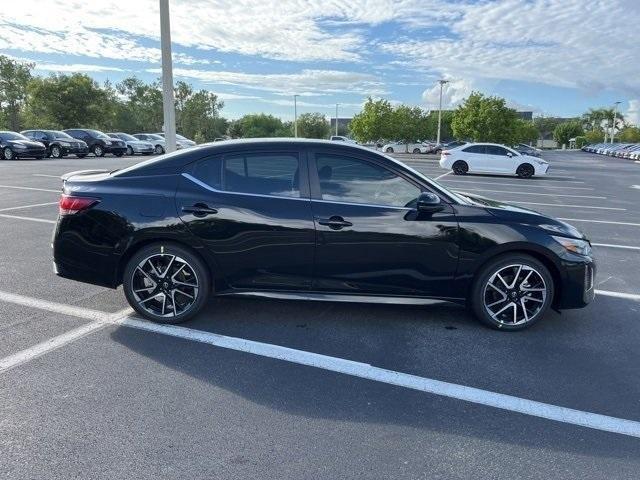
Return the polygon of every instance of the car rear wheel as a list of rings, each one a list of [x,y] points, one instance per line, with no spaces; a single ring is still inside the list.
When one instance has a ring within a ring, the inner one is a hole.
[[[548,269],[538,260],[525,254],[507,254],[493,260],[477,274],[470,297],[471,306],[477,318],[485,324],[493,328],[510,331],[522,330],[532,325],[545,315],[553,300],[554,294],[554,283]]]
[[[157,243],[143,248],[131,257],[125,268],[123,283],[125,295],[131,307],[147,319],[160,323],[175,324],[186,321],[196,315],[205,306],[210,290],[210,283],[208,271],[202,260],[188,249],[174,244]]]
[[[452,165],[452,169],[455,175],[464,175],[468,173],[468,165],[465,161],[459,160]]]
[[[57,159],[62,158],[62,149],[57,145],[53,145],[50,150],[51,157]]]
[[[127,155],[132,156],[134,155],[133,147],[129,146],[127,148]]]
[[[156,155],[157,154],[160,155],[160,154],[164,154],[165,150],[164,149],[161,145],[156,145],[154,150]]]
[[[92,150],[93,154],[97,157],[103,157],[105,154],[103,147],[99,145],[94,145],[93,149]]]
[[[521,165],[517,168],[516,173],[520,178],[529,178],[533,176],[535,172],[534,167],[531,165],[526,163]]]

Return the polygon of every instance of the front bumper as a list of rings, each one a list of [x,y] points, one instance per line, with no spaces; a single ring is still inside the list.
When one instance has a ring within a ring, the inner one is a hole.
[[[65,154],[88,154],[89,150],[87,146],[71,146],[69,147],[62,147],[64,155]]]
[[[104,149],[105,153],[118,154],[122,154],[126,153],[128,147],[124,146],[106,146]]]
[[[562,263],[563,271],[562,285],[559,290],[559,295],[555,302],[557,308],[564,309],[582,308],[592,302],[595,296],[595,278],[597,269],[595,261],[590,257],[581,257],[580,259],[574,260],[563,259]],[[578,257],[573,254],[572,257]]]
[[[148,146],[142,146],[130,145],[130,146],[134,153],[141,153],[139,154],[148,153],[153,153],[154,151],[154,147],[150,145]]]

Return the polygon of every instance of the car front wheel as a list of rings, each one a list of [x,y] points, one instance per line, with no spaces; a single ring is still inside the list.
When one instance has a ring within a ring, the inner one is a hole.
[[[208,271],[202,260],[188,249],[171,243],[157,243],[143,248],[129,259],[124,272],[123,285],[126,298],[133,309],[146,318],[158,323],[177,324],[188,320],[194,316],[205,306],[210,290],[210,283]]]
[[[15,155],[13,151],[10,147],[7,147],[2,150],[3,156],[5,160],[11,160],[15,159]]]
[[[155,154],[159,154],[157,155],[163,154],[165,150],[164,149],[161,145],[156,145],[155,148]]]
[[[534,167],[531,165],[526,163],[521,165],[517,168],[516,173],[520,178],[529,178],[533,176],[535,172]]]
[[[96,157],[103,157],[105,153],[103,147],[99,145],[95,145],[93,148],[93,152]]]
[[[51,157],[57,159],[62,158],[62,151],[60,147],[56,145],[55,145],[51,147],[51,152],[50,150]]]
[[[133,147],[129,146],[127,148],[127,155],[132,156],[134,155]]]
[[[413,154],[420,154],[421,152],[422,151],[418,148],[414,148],[413,150]]]
[[[554,294],[554,284],[549,270],[538,260],[525,254],[507,254],[490,261],[479,273],[476,277],[470,297],[471,306],[478,319],[492,328],[510,331],[522,330],[532,325],[545,315],[553,300]]]

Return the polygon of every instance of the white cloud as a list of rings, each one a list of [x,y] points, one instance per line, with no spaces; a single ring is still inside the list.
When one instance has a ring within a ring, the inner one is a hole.
[[[442,103],[443,109],[452,109],[469,95],[473,89],[469,80],[455,79],[444,85],[442,89]],[[440,84],[436,82],[433,86],[425,90],[422,95],[423,100],[427,109],[432,110],[439,108]]]
[[[633,99],[628,102],[628,108],[625,114],[625,119],[627,123],[640,127],[640,99]]]
[[[321,70],[305,69],[298,73],[286,74],[254,74],[239,72],[190,69],[174,68],[174,76],[199,80],[205,83],[234,85],[286,95],[292,95],[299,91],[304,92],[308,95],[332,93],[336,94],[353,93],[364,95],[383,95],[387,93],[383,84],[372,75],[364,73],[330,70]],[[160,73],[160,69],[148,69],[148,73]]]
[[[126,70],[116,67],[111,67],[98,65],[84,64],[60,64],[40,63],[36,63],[35,69],[40,71],[59,72],[69,72],[73,73],[78,72],[122,72]]]

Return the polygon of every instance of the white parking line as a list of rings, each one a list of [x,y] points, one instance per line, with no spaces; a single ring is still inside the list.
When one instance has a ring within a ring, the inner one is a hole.
[[[266,343],[170,325],[156,324],[131,317],[120,317],[124,312],[105,314],[95,321],[0,360],[0,373],[70,343],[102,328],[107,324],[120,325],[260,356],[325,370],[460,400],[560,422],[640,438],[640,422],[583,411],[490,391],[380,368],[364,363]],[[0,292],[0,300],[9,301],[16,300],[18,304],[47,310],[52,307],[59,312],[68,306],[22,296]],[[95,315],[95,311],[87,309],[89,313],[79,312],[82,318]],[[82,307],[72,307],[75,311]]]
[[[576,195],[563,194],[549,193],[527,192],[503,191],[491,189],[466,189],[463,191],[484,192],[489,192],[497,194],[507,194],[530,195],[561,197],[583,198],[596,199],[605,199],[608,197],[600,196]],[[456,188],[455,190],[457,191],[460,189]]]
[[[434,180],[436,180],[436,181],[450,174],[452,172],[450,171],[447,172],[435,178]]]
[[[35,204],[21,206],[4,208],[0,209],[0,212],[10,211],[14,210],[25,209],[29,208],[43,206],[56,205],[59,203],[57,202],[49,202],[45,203]]]
[[[610,221],[594,220],[586,219],[568,218],[558,217],[559,220],[568,221],[574,221],[592,223],[606,224],[623,225],[632,226],[636,226],[640,227],[640,223],[623,222],[615,221]]]
[[[620,298],[630,300],[636,301],[640,301],[640,294],[633,294],[620,292],[601,290],[596,289],[595,292],[598,295],[608,296],[616,298]]]
[[[580,208],[585,209],[611,210],[618,211],[626,211],[626,208],[610,207],[589,206],[577,205],[558,204],[548,203],[543,203],[520,201],[504,200],[505,202],[518,204],[529,205],[547,206],[556,207]]]
[[[57,223],[56,220],[40,219],[40,218],[11,215],[5,214],[0,214],[0,217],[5,218],[22,220],[29,221],[44,223],[53,224]]]
[[[447,179],[446,182],[454,182],[473,185],[476,184],[492,185],[497,186],[511,186],[531,188],[542,188],[549,189],[556,188],[576,190],[595,190],[591,187],[571,187],[565,186],[543,185],[537,185],[526,182],[518,183],[520,184],[510,183],[492,182],[488,182],[469,180],[471,181],[463,180]]]
[[[635,250],[640,250],[640,247],[634,246],[629,246],[612,244],[592,243],[592,247],[593,246],[622,249]]]
[[[7,185],[0,185],[0,188],[16,189],[20,190],[39,191],[56,193],[60,194],[61,193],[61,189],[56,190],[50,189],[46,189],[30,187],[17,186]]]

